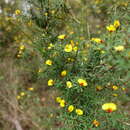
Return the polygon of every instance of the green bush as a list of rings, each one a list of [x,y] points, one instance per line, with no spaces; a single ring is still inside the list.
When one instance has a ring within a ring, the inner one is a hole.
[[[129,118],[123,105],[128,103],[129,99],[130,72],[130,63],[129,61],[130,57],[129,32],[130,28],[129,19],[129,12],[130,6],[128,0],[108,0],[110,1],[96,0],[89,1],[83,0],[75,0],[75,2],[71,1],[59,0],[52,1],[48,0],[27,0],[30,8],[27,12],[27,14],[18,9],[14,11],[16,17],[15,21],[20,21],[22,29],[17,31],[11,37],[15,37],[14,42],[18,43],[17,54],[17,58],[21,58],[18,63],[23,63],[28,62],[27,66],[22,65],[27,69],[32,70],[31,81],[36,83],[38,79],[46,83],[47,87],[58,91],[59,96],[54,101],[61,110],[60,114],[56,114],[56,118],[63,129],[81,130],[94,129],[120,129],[118,130],[129,129]],[[25,88],[19,88],[17,98],[21,106],[26,110],[30,107],[27,102],[32,102],[32,105],[36,104],[40,104],[39,98],[33,101],[30,101],[32,96],[38,97],[40,92],[34,93],[30,92],[35,88],[30,88],[26,93],[24,92]],[[43,111],[41,107],[37,108],[33,106],[35,112],[34,117],[31,115],[32,120],[37,122],[43,129],[42,118],[41,116],[38,123],[37,111],[38,109],[38,116]],[[29,95],[28,98],[24,98],[25,95]],[[3,21],[4,29],[6,24]],[[12,19],[9,23],[13,23]],[[16,26],[13,26],[15,31]],[[2,15],[0,21],[4,16]]]
[[[112,13],[108,15],[111,18],[104,29],[100,29],[104,32],[100,34],[92,34],[89,32],[81,35],[81,31],[83,31],[85,27],[85,22],[76,23],[71,21],[70,26],[73,22],[73,26],[77,27],[79,29],[72,29],[75,31],[65,32],[60,35],[56,37],[52,35],[47,38],[47,44],[44,40],[48,37],[43,38],[40,42],[38,39],[35,44],[37,49],[42,57],[42,62],[39,74],[39,76],[43,77],[48,78],[48,86],[53,86],[61,91],[61,95],[56,99],[60,106],[63,110],[63,114],[60,115],[59,119],[64,121],[65,125],[67,125],[68,129],[86,129],[90,128],[99,127],[99,129],[128,129],[128,126],[123,123],[127,118],[122,111],[121,106],[121,100],[118,98],[126,96],[126,90],[130,83],[129,78],[129,68],[130,64],[128,58],[129,60],[129,48],[128,39],[129,25],[125,23],[129,19],[127,14],[129,7],[123,7],[114,2],[109,5],[113,4],[113,8],[116,4],[116,8],[106,9],[107,13]],[[104,111],[103,103],[115,103],[113,104],[109,104],[107,110],[107,107]],[[99,9],[104,7],[108,4],[107,2],[99,5]],[[41,51],[41,46],[39,46],[40,43],[44,44]],[[104,112],[106,111],[111,113]]]

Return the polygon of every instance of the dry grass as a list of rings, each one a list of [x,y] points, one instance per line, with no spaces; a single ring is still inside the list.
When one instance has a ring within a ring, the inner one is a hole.
[[[57,115],[55,113],[57,107],[55,103],[54,104],[55,97],[58,93],[54,90],[51,90],[46,87],[43,82],[39,81],[32,82],[31,79],[31,71],[23,71],[26,70],[23,65],[18,65],[16,62],[15,55],[16,51],[15,53],[11,48],[9,49],[4,49],[0,49],[5,51],[1,51],[0,60],[1,60],[0,69],[0,102],[1,106],[0,111],[0,130],[15,130],[13,129],[20,130],[41,130],[55,128],[56,126],[56,120],[54,119]],[[19,102],[16,98],[20,90],[25,90],[29,87],[34,87],[35,91],[32,93],[31,98],[26,98],[20,101]]]

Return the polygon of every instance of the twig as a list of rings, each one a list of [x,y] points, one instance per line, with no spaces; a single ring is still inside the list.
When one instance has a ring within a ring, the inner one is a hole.
[[[17,130],[23,130],[23,129],[20,123],[17,119],[14,119],[9,116],[4,116],[4,120],[5,119],[14,124],[16,129]]]

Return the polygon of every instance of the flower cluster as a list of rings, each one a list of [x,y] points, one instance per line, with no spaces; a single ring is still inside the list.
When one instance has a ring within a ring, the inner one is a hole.
[[[119,20],[115,20],[113,25],[111,24],[105,28],[110,32],[113,32],[117,30],[117,29],[120,25],[120,24]]]
[[[80,108],[75,108],[74,105],[70,105],[67,107],[67,111],[70,113],[74,111],[75,109],[75,113],[80,116],[83,115],[83,110],[79,109]],[[56,100],[57,104],[58,102],[61,108],[65,107],[66,104],[67,106],[67,104],[64,99],[63,99],[59,97],[57,97]]]
[[[92,38],[91,41],[98,43],[103,43],[104,41],[99,38]]]
[[[106,103],[102,105],[102,109],[107,112],[110,113],[116,110],[117,110],[117,108],[116,104],[112,103]]]
[[[73,52],[71,51],[77,52],[78,50],[78,42],[74,43],[73,39],[72,41],[71,39],[70,43],[65,45],[64,51],[67,52]]]
[[[24,45],[20,45],[19,48],[19,50],[17,56],[19,59],[21,57],[25,49],[25,46]]]
[[[17,101],[18,100],[23,99],[21,98],[27,95],[28,94],[23,91],[19,93],[20,94],[16,96]],[[34,88],[32,87],[27,88],[28,91],[34,91]]]

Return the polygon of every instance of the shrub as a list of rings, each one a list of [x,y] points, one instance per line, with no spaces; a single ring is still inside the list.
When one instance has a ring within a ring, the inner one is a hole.
[[[63,113],[57,115],[58,120],[66,127],[61,129],[101,129],[129,129],[128,116],[122,107],[122,102],[128,102],[129,98],[128,93],[128,88],[130,84],[130,73],[129,75],[130,64],[129,60],[130,56],[129,33],[130,28],[129,23],[129,2],[122,0],[116,1],[112,0],[108,1],[97,0],[93,0],[88,4],[85,3],[89,1],[82,0],[82,1],[77,0],[77,4],[73,2],[67,2],[63,0],[57,0],[53,1],[45,0],[27,0],[30,7],[27,14],[21,14],[20,10],[15,10],[16,20],[17,18],[23,21],[23,33],[29,41],[30,45],[23,44],[19,45],[17,57],[23,59],[22,62],[30,61],[33,56],[37,59],[35,65],[29,66],[32,70],[32,81],[43,80],[49,88],[57,89],[59,93],[58,97],[56,97],[55,101]],[[17,96],[18,101],[25,109],[30,106],[26,105],[28,99],[25,99],[21,102],[20,98],[26,94],[23,92]],[[40,124],[43,129],[41,123],[43,118],[40,118]],[[39,107],[38,115],[42,111]],[[39,104],[39,98],[34,104],[38,102]],[[33,87],[28,89],[32,91]],[[38,96],[39,92],[35,95]],[[98,22],[99,26],[96,26]],[[22,41],[17,40],[21,43]]]

